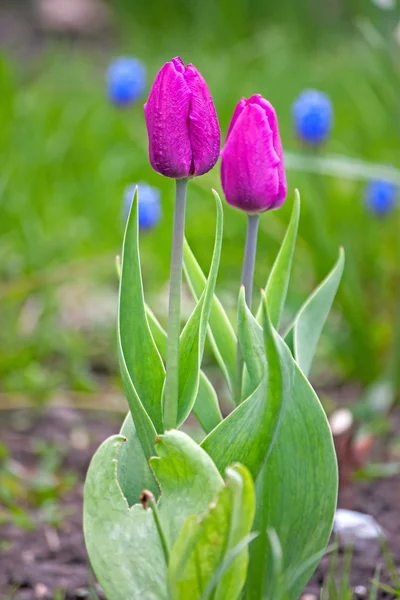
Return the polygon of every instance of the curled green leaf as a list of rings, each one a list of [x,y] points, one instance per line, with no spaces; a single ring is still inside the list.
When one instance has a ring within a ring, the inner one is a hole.
[[[293,330],[293,339],[294,355],[297,362],[305,375],[308,376],[322,330],[328,316],[341,280],[344,267],[345,257],[343,248],[340,248],[338,260],[331,271],[324,280],[302,306],[297,315],[292,326]]]
[[[271,322],[276,329],[278,329],[282,312],[285,304],[290,277],[294,251],[297,235],[300,213],[300,193],[295,189],[295,198],[291,217],[286,234],[269,276],[265,290]],[[261,302],[257,312],[257,319],[260,324],[262,321],[262,304]]]
[[[132,396],[132,386],[137,396],[158,432],[163,432],[163,424],[161,400],[165,376],[164,365],[152,335],[147,318],[144,298],[139,251],[138,201],[138,192],[136,188],[125,232],[123,245],[119,297],[118,324],[118,337],[120,360],[126,394]],[[139,426],[136,421],[138,412],[135,405],[132,414],[139,432]]]
[[[178,424],[184,422],[193,407],[198,392],[201,362],[203,355],[207,329],[213,302],[214,293],[219,266],[222,243],[223,225],[223,213],[222,204],[218,194],[214,191],[217,210],[217,218],[214,250],[208,279],[198,302],[181,335],[179,359],[179,385],[178,408]]]
[[[221,491],[206,513],[198,517],[189,517],[184,524],[171,553],[168,571],[168,586],[172,600],[186,600],[190,598],[201,598],[205,600],[235,600],[240,597],[246,578],[248,559],[247,543],[254,516],[255,504],[254,486],[250,473],[240,464],[226,470],[226,485]],[[233,554],[228,562],[229,555],[245,540],[247,542],[239,547],[240,551]],[[218,578],[214,577],[218,572]]]

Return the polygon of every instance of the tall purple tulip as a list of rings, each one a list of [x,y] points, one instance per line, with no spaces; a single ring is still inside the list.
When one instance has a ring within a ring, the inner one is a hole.
[[[249,213],[258,213],[280,207],[286,198],[287,188],[282,147],[276,114],[272,105],[260,95],[257,94],[248,99],[241,99],[234,112],[228,131],[225,146],[222,152],[221,175],[223,189],[228,203]]]
[[[220,150],[220,129],[213,101],[205,80],[193,65],[185,66],[180,58],[176,57],[162,67],[156,77],[144,108],[149,140],[149,150],[151,166],[160,174],[177,179],[181,179],[201,175],[209,171],[217,162]]]

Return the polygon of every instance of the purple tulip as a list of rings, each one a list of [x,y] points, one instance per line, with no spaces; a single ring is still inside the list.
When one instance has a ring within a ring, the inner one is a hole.
[[[144,108],[149,140],[149,152],[151,165],[158,172],[166,176],[179,179],[202,175],[210,170],[217,162],[220,150],[220,129],[213,101],[205,80],[193,65],[185,66],[178,56],[163,66],[157,75]]]
[[[228,203],[249,213],[257,213],[281,207],[286,197],[287,189],[282,147],[279,132],[277,116],[272,105],[257,93],[247,100],[243,98],[238,104],[234,112],[228,131],[225,145],[222,154],[221,173],[222,185]]]

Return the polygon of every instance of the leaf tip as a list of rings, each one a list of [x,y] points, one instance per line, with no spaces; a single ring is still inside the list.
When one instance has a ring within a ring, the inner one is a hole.
[[[338,262],[344,265],[345,259],[345,250],[343,246],[341,244],[339,247],[339,253]]]
[[[300,212],[301,198],[299,190],[296,188],[294,192],[293,214],[294,217],[297,224],[300,216]]]
[[[217,202],[217,203],[221,203],[221,199],[219,193],[214,189],[216,188],[211,188],[212,192],[213,195]]]
[[[268,305],[268,301],[267,297],[265,293],[263,293],[262,296],[262,305],[263,325],[265,330],[267,331],[271,331],[272,330],[272,326]]]

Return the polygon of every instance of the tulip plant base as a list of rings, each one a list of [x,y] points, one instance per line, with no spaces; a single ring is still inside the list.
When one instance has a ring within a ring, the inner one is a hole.
[[[145,303],[140,264],[138,212],[139,198],[136,190],[126,227],[121,260],[118,320],[118,350],[122,381],[130,410],[119,434],[107,438],[94,455],[86,477],[83,522],[86,545],[92,566],[108,600],[142,597],[148,600],[219,599],[240,600],[297,600],[315,569],[329,540],[337,498],[337,466],[331,431],[324,411],[307,378],[317,344],[339,284],[345,263],[342,249],[331,272],[301,307],[286,335],[277,332],[288,288],[300,212],[300,195],[296,192],[289,226],[254,315],[250,310],[244,285],[240,290],[238,303],[237,338],[222,305],[214,293],[222,247],[223,211],[219,195],[214,191],[217,218],[214,249],[208,277],[203,274],[188,244],[181,239],[185,275],[196,304],[181,334],[176,362],[180,385],[168,387],[170,340]],[[217,394],[200,367],[207,334],[237,406],[225,419],[221,415]],[[200,445],[179,429],[193,411],[205,432]],[[177,183],[177,198],[185,194],[186,184]]]
[[[77,482],[69,491],[61,492],[58,501],[64,514],[57,529],[47,524],[38,523],[33,530],[22,528],[15,524],[3,524],[0,528],[0,536],[2,543],[0,550],[0,597],[22,600],[37,600],[37,590],[46,589],[45,600],[57,598],[58,591],[65,600],[81,600],[83,592],[89,593],[91,586],[96,589],[100,599],[104,598],[90,572],[82,531],[82,485]],[[94,451],[104,439],[113,434],[118,427],[116,420],[104,415],[96,417],[70,410],[54,409],[40,416],[30,414],[28,430],[20,431],[17,427],[17,412],[3,418],[0,428],[0,438],[8,448],[10,457],[35,477],[38,473],[40,460],[35,450],[35,442],[39,440],[47,445],[49,449],[60,448],[69,449],[62,463],[62,472],[74,472],[78,482],[83,480]],[[398,500],[400,493],[400,476],[357,484],[354,488],[352,509],[373,515],[384,529],[396,565],[400,566],[400,507]],[[351,570],[351,585],[368,587],[376,567],[382,559],[374,543],[354,552]],[[329,557],[323,557],[305,591],[319,597],[322,579],[327,576],[329,569]],[[70,441],[80,437],[90,440],[89,446],[84,448]],[[31,503],[25,507],[33,519],[37,518],[37,510]],[[400,426],[400,413],[393,415],[392,431]],[[392,582],[384,568],[381,581],[388,584]],[[376,597],[380,600],[388,600],[393,597],[382,592]],[[346,392],[341,389],[337,395],[339,403]],[[338,567],[338,579],[340,574],[341,556]]]

